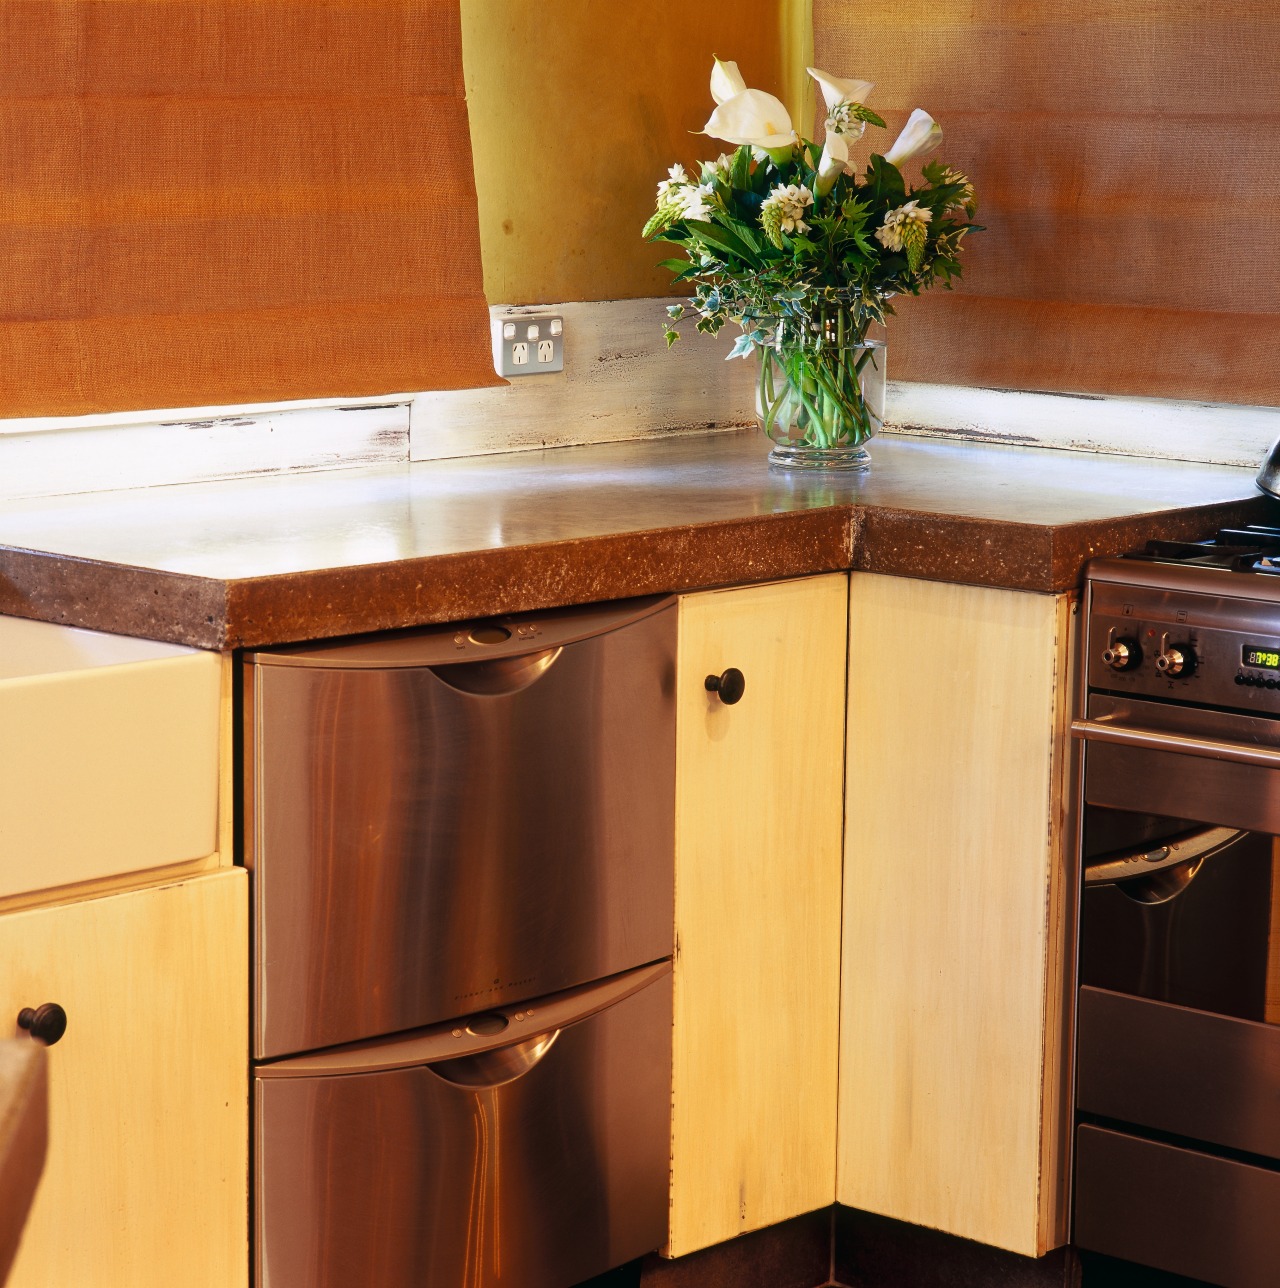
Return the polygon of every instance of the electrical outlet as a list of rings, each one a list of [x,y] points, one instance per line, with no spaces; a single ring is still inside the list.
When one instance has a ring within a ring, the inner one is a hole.
[[[495,316],[491,322],[495,370],[503,377],[512,377],[563,371],[564,319],[558,315],[522,314],[518,316]]]

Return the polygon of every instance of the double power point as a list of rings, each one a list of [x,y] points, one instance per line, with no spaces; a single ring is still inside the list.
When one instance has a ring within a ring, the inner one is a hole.
[[[503,378],[563,371],[564,324],[562,316],[523,314],[517,317],[494,317],[491,322],[495,369]]]

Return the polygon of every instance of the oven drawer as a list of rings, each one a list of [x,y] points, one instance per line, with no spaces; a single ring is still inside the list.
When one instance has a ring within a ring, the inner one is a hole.
[[[1280,1172],[1081,1124],[1077,1131],[1075,1226],[1073,1240],[1078,1247],[1233,1288],[1273,1288],[1280,1263]]]
[[[1091,692],[1087,704],[1087,719],[1074,722],[1073,732],[1085,741],[1084,792],[1087,804],[1181,819],[1189,819],[1280,835],[1280,725],[1275,720],[1233,712],[1204,709],[1174,702],[1158,703]]]
[[[458,1022],[457,1041],[449,1026],[260,1067],[255,1078],[257,1227],[255,1244],[258,1288],[499,1288],[564,1288],[662,1246],[666,1238],[669,1154],[672,985],[669,961],[534,1003],[516,1014],[493,1013]],[[472,1046],[505,1018],[508,1028],[479,1053],[459,1058],[451,1047]],[[500,1045],[507,1032],[532,1028],[532,1036]]]
[[[1280,1159],[1280,1028],[1085,986],[1079,993],[1077,1103],[1079,1111]]]

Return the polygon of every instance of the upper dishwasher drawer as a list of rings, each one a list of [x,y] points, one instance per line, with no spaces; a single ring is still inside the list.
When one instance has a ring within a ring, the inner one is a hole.
[[[676,603],[650,599],[256,653],[245,668],[247,862],[254,868],[256,1055],[271,1057],[406,1029],[567,988],[670,955],[673,938]]]
[[[0,617],[0,894],[0,898],[205,857],[217,848],[219,718],[221,661],[216,653],[11,617]]]

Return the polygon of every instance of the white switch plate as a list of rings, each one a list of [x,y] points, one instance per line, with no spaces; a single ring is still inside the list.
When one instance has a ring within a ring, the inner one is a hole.
[[[562,315],[523,314],[515,317],[494,316],[491,320],[493,355],[496,372],[503,377],[511,377],[561,372],[564,365],[564,324]]]

